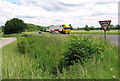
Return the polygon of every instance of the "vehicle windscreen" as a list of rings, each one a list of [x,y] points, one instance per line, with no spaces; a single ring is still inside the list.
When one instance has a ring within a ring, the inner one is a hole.
[[[71,29],[66,27],[65,27],[65,29]]]

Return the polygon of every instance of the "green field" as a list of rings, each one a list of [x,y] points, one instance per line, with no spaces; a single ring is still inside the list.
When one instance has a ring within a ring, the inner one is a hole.
[[[104,30],[92,30],[88,31],[82,30],[71,30],[71,33],[78,34],[104,34]],[[109,30],[111,31],[106,31],[107,35],[120,35],[120,33],[117,32],[120,30]]]
[[[69,48],[68,44],[70,43],[71,37],[65,36],[67,35],[53,34],[54,35],[48,34],[42,34],[38,35],[28,35],[20,36],[18,41],[16,41],[3,47],[2,50],[2,71],[3,79],[118,79],[118,48],[108,42],[106,44],[104,47],[105,47],[105,51],[101,51],[100,53],[102,54],[102,59],[100,59],[100,57],[95,55],[94,58],[91,58],[83,65],[79,62],[69,66],[69,70],[68,68],[63,66],[62,69],[60,67],[61,63],[64,59],[65,56],[63,55],[67,52],[64,52]],[[85,38],[79,37],[78,38],[78,42],[79,40],[84,43],[81,44],[83,47],[82,49],[88,49],[84,47],[84,46],[84,45],[90,47],[91,42],[89,44],[89,41],[90,41],[95,42],[95,43],[96,45],[92,45],[96,47],[90,51],[94,51],[97,49],[104,49],[96,46],[98,45],[104,45],[104,43],[100,44],[96,42],[95,41],[98,39],[91,38],[88,40],[85,39],[87,41],[81,41]],[[18,49],[18,45],[19,43],[19,47]],[[87,53],[87,50],[83,50],[86,51]],[[99,53],[99,51],[96,51],[97,52]]]

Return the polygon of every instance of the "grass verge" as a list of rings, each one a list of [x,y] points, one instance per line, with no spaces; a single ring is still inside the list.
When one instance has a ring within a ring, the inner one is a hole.
[[[76,34],[104,34],[104,30],[92,30],[88,31],[80,30],[72,30],[71,33]],[[120,33],[118,33],[118,30],[109,30],[111,31],[107,31],[106,34],[109,35],[120,35]]]
[[[7,35],[2,35],[3,38],[10,37],[18,37],[23,35],[25,34],[5,34]]]
[[[26,54],[19,53],[17,47],[17,41],[7,45],[3,47],[2,52],[2,67],[3,79],[118,79],[118,51],[117,47],[114,46],[109,43],[106,44],[107,49],[103,54],[103,60],[98,60],[97,61],[98,57],[94,58],[91,58],[87,63],[82,66],[80,63],[76,63],[72,66],[70,66],[69,71],[67,68],[63,68],[62,72],[60,72],[58,68],[59,61],[62,57],[63,59],[63,53],[67,48],[67,46],[69,39],[67,36],[56,34],[52,35],[48,35],[43,34],[39,35],[28,35],[30,36],[24,38],[28,39],[26,41],[30,44],[28,45],[29,49]]]

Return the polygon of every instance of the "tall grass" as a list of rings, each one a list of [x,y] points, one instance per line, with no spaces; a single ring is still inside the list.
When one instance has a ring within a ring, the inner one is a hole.
[[[52,78],[52,75],[51,77],[47,76],[49,75],[48,73],[43,71],[39,68],[38,67],[39,65],[36,59],[32,58],[30,58],[26,55],[21,55],[17,50],[17,48],[16,43],[18,42],[14,42],[4,47],[3,50],[2,65],[3,65],[2,67],[3,79],[40,79],[48,77],[46,78]],[[10,50],[7,50],[8,49]]]
[[[106,50],[103,54],[103,60],[98,60],[98,57],[96,57],[89,59],[88,63],[86,63],[83,65],[82,65],[78,62],[79,63],[74,63],[74,65],[71,65],[69,69],[68,71],[68,69],[64,67],[62,71],[62,72],[58,69],[59,63],[64,56],[63,57],[64,52],[67,48],[68,42],[69,44],[69,40],[68,36],[61,35],[57,34],[49,35],[51,34],[44,35],[44,34],[42,35],[25,35],[24,37],[28,44],[27,52],[24,54],[20,53],[18,50],[17,45],[18,41],[14,42],[3,47],[2,58],[2,67],[3,79],[117,79],[118,77],[118,51],[117,47],[113,46],[109,43],[106,44],[107,49]]]
[[[26,42],[29,42],[29,52],[26,52],[29,54],[24,55],[18,52],[17,46],[17,42],[15,42],[11,44],[4,47],[3,48],[3,78],[15,78],[19,79],[20,78],[30,78],[34,79],[39,78],[43,79],[48,78],[53,78],[53,75],[51,75],[56,73],[57,64],[59,60],[62,56],[62,52],[66,49],[63,48],[66,46],[66,42],[65,41],[67,40],[66,37],[63,36],[63,37],[55,35],[51,36],[52,35],[37,36],[33,36],[29,35],[29,36],[25,38],[29,41]],[[9,49],[8,51],[4,51],[7,49]],[[7,68],[4,67],[8,66],[7,67]],[[33,37],[35,38],[32,38]],[[51,73],[52,72],[54,73]]]
[[[118,51],[116,47],[110,47],[110,49],[107,49],[106,52],[104,52],[103,60],[102,61],[100,60],[97,61],[98,58],[97,57],[95,58],[94,56],[94,59],[91,59],[87,62],[89,63],[87,63],[82,66],[81,67],[80,63],[76,63],[72,66],[71,66],[69,71],[65,68],[64,67],[63,72],[59,77],[59,78],[66,79],[66,78],[69,79],[69,78],[74,79],[78,78],[81,79],[118,79]]]

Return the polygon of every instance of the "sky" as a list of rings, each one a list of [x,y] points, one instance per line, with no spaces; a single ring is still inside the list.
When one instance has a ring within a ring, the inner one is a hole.
[[[70,24],[74,27],[85,27],[86,23],[89,26],[100,27],[99,21],[104,20],[110,20],[112,21],[111,24],[116,25],[118,24],[118,4],[119,0],[0,0],[0,25],[4,25],[6,21],[11,19],[13,18],[17,18],[21,19],[26,23],[30,23],[43,26],[55,25],[64,24]]]

